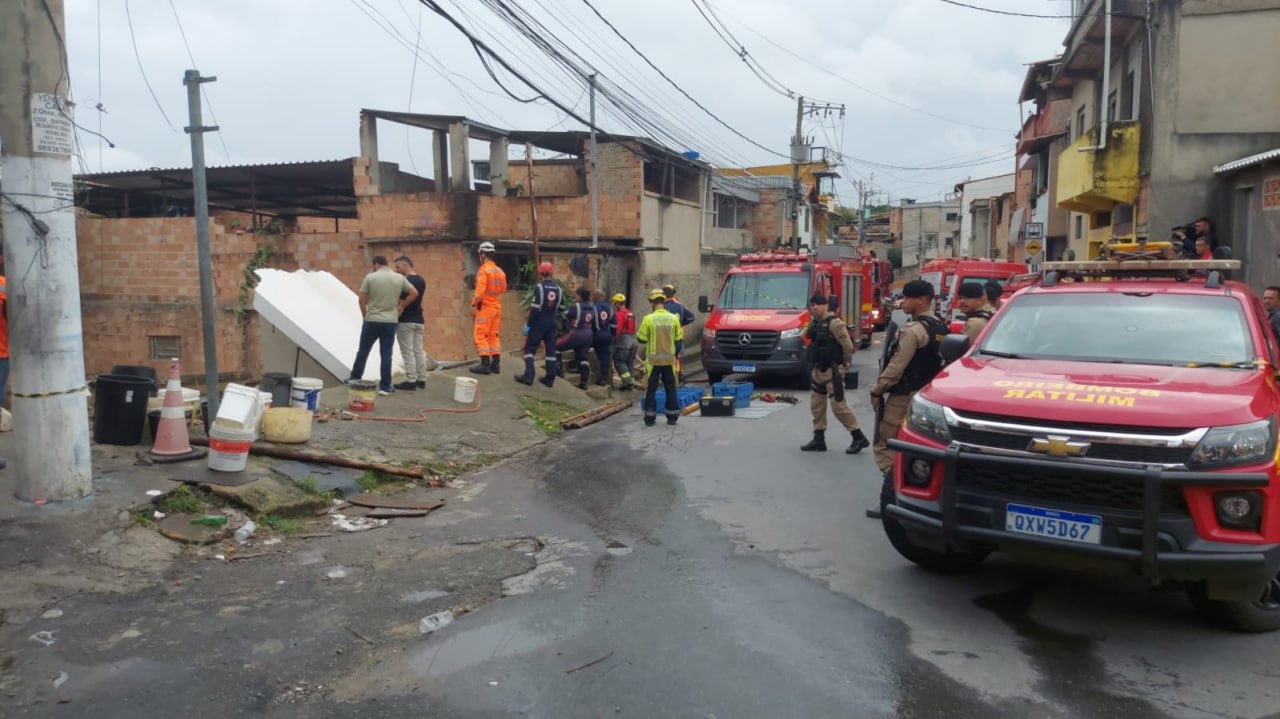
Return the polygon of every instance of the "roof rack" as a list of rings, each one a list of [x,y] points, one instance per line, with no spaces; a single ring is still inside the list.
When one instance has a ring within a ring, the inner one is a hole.
[[[1165,277],[1182,281],[1189,279],[1193,273],[1204,274],[1206,287],[1216,288],[1221,285],[1223,271],[1241,269],[1241,260],[1170,260],[1130,259],[1126,260],[1057,261],[1041,263],[1045,276],[1042,285],[1052,287],[1063,273],[1080,276],[1131,277]]]

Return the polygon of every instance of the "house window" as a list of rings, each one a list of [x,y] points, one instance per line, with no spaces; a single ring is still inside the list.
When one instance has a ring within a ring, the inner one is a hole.
[[[925,247],[931,249],[936,248],[937,244],[937,237],[936,233],[925,233]]]
[[[1135,72],[1131,69],[1126,75],[1122,85],[1122,106],[1120,110],[1120,117],[1127,119],[1137,119],[1137,97],[1134,90],[1135,84]]]
[[[748,204],[731,196],[715,195],[714,227],[725,229],[748,229],[751,211]]]
[[[1076,215],[1074,219],[1074,236],[1078,239],[1083,238],[1084,234],[1083,223],[1083,215]]]
[[[1079,138],[1083,136],[1085,131],[1086,115],[1086,105],[1081,105],[1077,112],[1075,134],[1075,138]]]
[[[1111,90],[1108,97],[1107,110],[1107,115],[1108,121],[1115,122],[1118,118],[1119,109],[1118,105],[1119,99],[1119,88]]]
[[[152,360],[168,360],[181,357],[181,340],[180,336],[158,335],[148,335],[149,347],[149,358]]]
[[[958,220],[958,213],[948,212],[945,216],[945,221],[950,222],[954,222]]]

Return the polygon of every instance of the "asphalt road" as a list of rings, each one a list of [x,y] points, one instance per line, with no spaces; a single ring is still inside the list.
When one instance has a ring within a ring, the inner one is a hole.
[[[1245,636],[1199,624],[1183,594],[1152,592],[1136,580],[1044,571],[995,556],[976,574],[933,576],[899,558],[863,510],[877,501],[878,481],[870,455],[845,456],[845,434],[829,430],[830,453],[799,453],[810,427],[804,401],[759,419],[684,417],[678,426],[636,431],[636,411],[582,431],[519,465],[508,465],[478,478],[477,504],[508,507],[523,533],[555,539],[535,571],[516,582],[517,591],[351,681],[378,684],[382,692],[341,709],[356,716],[705,717],[1260,717],[1280,710],[1276,685],[1280,635]],[[861,422],[871,423],[866,394],[878,346],[856,358],[866,379],[852,397]]]

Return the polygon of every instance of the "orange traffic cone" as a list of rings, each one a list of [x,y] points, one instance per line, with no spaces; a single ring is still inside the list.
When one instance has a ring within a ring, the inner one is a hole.
[[[207,453],[202,449],[193,449],[190,444],[180,381],[179,361],[176,357],[172,362],[154,445],[149,454],[151,461],[165,463],[182,461],[204,457]]]

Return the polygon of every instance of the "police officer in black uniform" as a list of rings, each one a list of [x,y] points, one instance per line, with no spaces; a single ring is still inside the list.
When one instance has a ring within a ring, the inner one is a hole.
[[[539,382],[548,387],[553,386],[557,372],[557,357],[555,349],[557,336],[559,311],[562,301],[562,291],[558,283],[551,279],[554,266],[549,262],[542,262],[539,266],[540,283],[534,286],[525,328],[526,339],[523,353],[525,368],[524,374],[515,376],[516,381],[530,386],[533,382],[535,374],[534,365],[535,355],[539,344],[543,344],[546,374]]]

